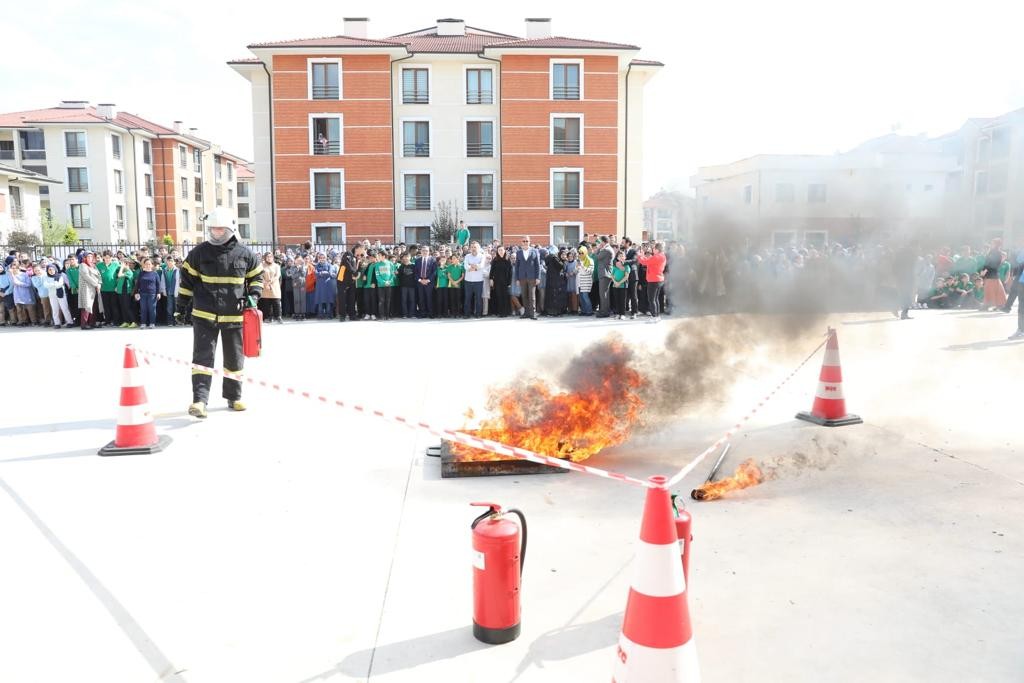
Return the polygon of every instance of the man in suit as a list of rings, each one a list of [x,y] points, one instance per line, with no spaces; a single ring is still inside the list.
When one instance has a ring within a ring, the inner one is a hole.
[[[358,270],[358,261],[364,252],[362,244],[357,244],[351,251],[347,251],[342,255],[340,267],[345,271],[338,277],[337,301],[336,308],[339,320],[343,322],[347,314],[350,320],[354,320],[358,318],[355,306],[355,301],[357,293],[354,277]]]
[[[524,307],[523,319],[537,320],[535,304],[536,289],[540,282],[540,256],[537,250],[531,247],[529,237],[524,236],[521,241],[514,268],[514,276],[519,282],[521,289],[521,300]]]
[[[622,247],[626,252],[625,265],[629,266],[630,272],[628,277],[626,297],[631,319],[636,319],[638,312],[638,276],[637,261],[638,253],[635,245],[628,237],[624,237],[622,241]]]
[[[600,302],[599,311],[595,318],[606,318],[610,316],[610,289],[612,281],[611,267],[614,253],[607,236],[600,236],[598,243],[598,248],[594,258],[596,273],[598,277]]]
[[[415,261],[417,313],[417,318],[433,317],[432,303],[437,271],[437,261],[430,255],[429,246],[420,246],[420,254]]]

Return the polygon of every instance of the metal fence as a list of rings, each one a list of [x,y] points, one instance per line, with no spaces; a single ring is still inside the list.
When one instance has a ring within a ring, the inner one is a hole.
[[[44,256],[62,261],[67,258],[75,255],[80,248],[94,252],[99,255],[108,250],[114,255],[118,254],[133,255],[145,246],[151,255],[159,255],[161,249],[166,249],[168,253],[174,253],[184,259],[197,244],[187,243],[167,245],[163,243],[114,243],[108,244],[80,242],[76,244],[42,245],[27,247],[18,247],[10,245],[0,245],[0,261],[11,251],[24,252],[34,261]],[[259,255],[279,250],[296,254],[306,251],[302,243],[276,243],[242,240],[243,244]],[[309,251],[314,253],[337,254],[343,253],[356,244],[334,243],[315,243]],[[380,248],[392,249],[399,245],[381,243]],[[370,246],[377,247],[376,242]]]

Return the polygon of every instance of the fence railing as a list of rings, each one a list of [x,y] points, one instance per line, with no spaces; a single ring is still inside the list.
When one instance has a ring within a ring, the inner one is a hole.
[[[467,157],[493,157],[494,151],[492,143],[467,143]]]
[[[580,208],[580,195],[577,193],[555,193],[553,199],[553,208]]]
[[[333,85],[312,85],[312,99],[331,99],[335,100],[339,99],[339,86]]]
[[[553,99],[558,100],[580,100],[580,90],[579,86],[553,86]]]
[[[553,141],[553,152],[556,154],[571,154],[575,155],[580,153],[580,142],[578,139],[574,140],[556,140]]]
[[[403,155],[406,157],[429,157],[430,153],[430,143],[405,143],[403,150]]]
[[[314,208],[319,209],[341,209],[341,193],[336,193],[322,194],[318,193],[314,195]]]
[[[341,155],[341,146],[340,141],[327,141],[321,142],[314,140],[313,145],[314,155]]]
[[[15,154],[13,149],[0,149],[0,160],[14,160]]]
[[[493,104],[493,91],[489,90],[467,90],[466,99],[466,104]]]
[[[494,206],[494,200],[493,196],[474,196],[470,195],[467,199],[467,210],[493,210]]]
[[[408,195],[405,197],[404,206],[405,210],[431,210],[431,199],[429,195],[425,196]]]

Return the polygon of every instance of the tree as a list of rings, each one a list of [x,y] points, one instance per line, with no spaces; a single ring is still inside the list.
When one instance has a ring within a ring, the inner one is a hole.
[[[32,250],[32,248],[41,244],[41,240],[36,234],[25,231],[15,230],[10,233],[8,241],[11,248],[20,251],[27,251]]]
[[[455,236],[460,218],[460,214],[457,206],[454,201],[449,201],[445,202],[438,202],[435,209],[434,216],[431,226],[431,239],[433,243],[438,244],[451,243]]]
[[[162,239],[163,244],[167,247],[170,248],[174,246],[174,240],[169,234],[165,234]]]
[[[78,237],[77,232],[74,228],[72,223],[55,220],[49,212],[44,212],[41,217],[40,223],[43,245],[68,245],[78,243]]]

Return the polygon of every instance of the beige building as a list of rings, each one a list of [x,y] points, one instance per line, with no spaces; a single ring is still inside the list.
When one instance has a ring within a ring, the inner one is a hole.
[[[41,238],[41,216],[42,212],[41,191],[58,184],[60,181],[28,170],[0,162],[0,244],[8,244],[11,233],[15,231],[27,232]]]
[[[694,198],[679,192],[661,191],[647,199],[643,204],[643,238],[647,240],[693,242],[693,228],[695,205]]]

